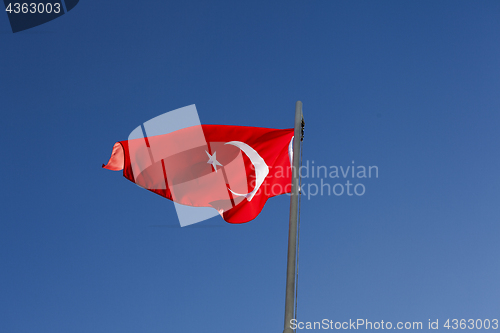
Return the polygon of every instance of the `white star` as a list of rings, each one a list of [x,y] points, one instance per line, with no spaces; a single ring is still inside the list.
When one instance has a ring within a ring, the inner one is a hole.
[[[206,151],[207,156],[208,154],[209,159],[207,163],[208,164],[212,164],[213,167],[216,172],[217,172],[217,165],[219,166],[223,166],[223,165],[219,163],[216,159],[216,153],[215,151],[213,155],[211,155]]]

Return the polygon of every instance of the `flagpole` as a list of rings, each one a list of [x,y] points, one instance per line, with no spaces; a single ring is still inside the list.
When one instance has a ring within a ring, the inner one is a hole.
[[[302,138],[302,134],[304,122],[303,123],[302,102],[297,100],[295,111],[294,139],[293,144],[293,157],[292,178],[292,182],[290,204],[289,232],[288,243],[288,253],[287,266],[286,287],[285,310],[285,320],[283,333],[292,333],[294,332],[290,327],[291,320],[295,318],[294,308],[295,302],[296,253],[297,247],[297,226],[299,190],[299,181],[300,149],[300,145]]]

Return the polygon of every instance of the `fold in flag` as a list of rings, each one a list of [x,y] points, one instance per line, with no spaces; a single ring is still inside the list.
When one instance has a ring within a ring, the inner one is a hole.
[[[260,213],[268,198],[291,192],[291,172],[293,129],[273,129],[253,127],[218,125],[198,125],[178,129],[167,134],[153,135],[149,136],[143,135],[142,127],[138,127],[127,140],[118,142],[114,145],[111,158],[104,168],[117,171],[122,170],[125,178],[148,190],[182,205],[197,207],[212,207],[220,213],[224,220],[230,223],[243,223],[252,220]]]

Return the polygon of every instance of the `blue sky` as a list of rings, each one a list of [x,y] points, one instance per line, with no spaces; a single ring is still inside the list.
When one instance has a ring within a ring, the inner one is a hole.
[[[173,204],[128,182],[120,173],[101,169],[116,141],[124,140],[136,126],[162,113],[195,103],[202,123],[284,128],[293,127],[295,101],[303,101],[306,124],[303,158],[318,165],[346,167],[350,165],[378,166],[379,178],[348,180],[365,184],[364,196],[317,196],[302,199],[298,319],[304,321],[364,319],[395,322],[439,320],[440,328],[447,319],[499,319],[500,187],[498,142],[500,137],[500,1],[334,1],[224,2],[191,1],[143,3],[128,1],[81,1],[70,13],[40,26],[13,35],[6,14],[0,16],[0,106],[2,118],[2,175],[0,241],[0,332],[281,332],[283,326],[289,196],[271,198],[258,218],[244,225],[230,225],[217,217],[188,228],[179,228]],[[347,182],[342,178],[323,180],[331,185]],[[321,179],[304,179],[304,184],[318,184]]]

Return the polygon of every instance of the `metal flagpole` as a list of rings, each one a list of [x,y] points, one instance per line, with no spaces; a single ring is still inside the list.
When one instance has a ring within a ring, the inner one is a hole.
[[[283,333],[291,333],[295,332],[290,328],[291,320],[295,318],[294,308],[295,300],[296,255],[297,245],[297,215],[299,194],[299,181],[300,149],[300,145],[302,138],[302,133],[304,122],[302,110],[302,102],[297,100],[295,111],[295,125],[294,130],[293,153],[292,184],[291,190],[290,211],[289,226],[288,251],[286,285],[285,312],[285,320]]]

